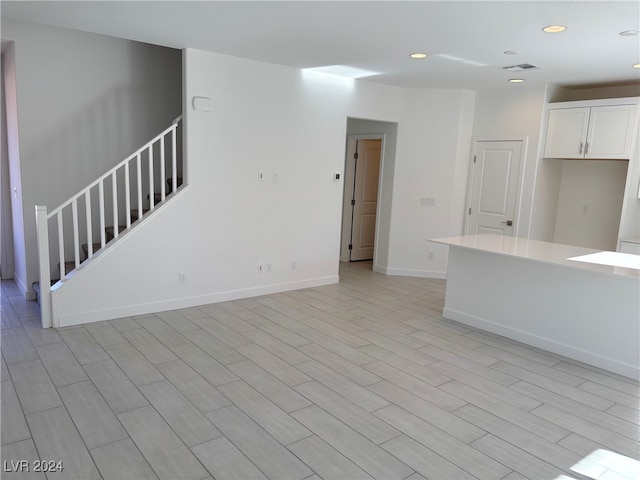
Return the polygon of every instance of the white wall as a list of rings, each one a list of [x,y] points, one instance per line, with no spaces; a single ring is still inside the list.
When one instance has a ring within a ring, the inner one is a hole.
[[[54,306],[63,324],[67,324],[181,307],[335,282],[338,278],[339,249],[343,184],[332,180],[332,171],[343,171],[347,117],[355,117],[397,122],[401,117],[402,89],[319,74],[309,74],[296,69],[189,49],[184,52],[185,72],[185,139],[189,186],[142,224],[134,233],[119,240],[120,245],[107,251],[89,268],[77,272],[77,278],[53,293]],[[191,105],[193,96],[212,98],[212,112],[194,111]],[[272,263],[272,273],[257,274],[257,263]],[[187,273],[187,283],[178,284],[178,272]],[[279,182],[272,182],[273,171],[279,172]],[[258,181],[258,170],[266,174],[263,182]],[[291,260],[296,260],[297,270],[290,270]]]
[[[557,87],[549,102],[571,101],[588,100],[613,98],[632,97],[640,96],[640,83],[628,85],[618,85],[607,87],[583,88],[577,88]]]
[[[7,139],[5,97],[4,79],[0,78],[0,114],[0,225],[0,278],[5,279],[9,279],[13,278],[14,272],[14,259],[11,205],[11,186],[9,176],[9,161],[7,143]]]
[[[621,239],[628,238],[640,238],[640,118],[637,127],[635,146],[629,166],[627,176],[627,184],[625,190],[626,197],[623,201],[623,209],[621,217],[621,225],[619,235]]]
[[[124,158],[166,127],[181,111],[181,51],[98,35],[23,22],[2,17],[2,39],[14,42],[16,63],[17,101],[20,144],[20,161],[22,173],[22,196],[26,250],[25,288],[30,290],[32,282],[37,281],[37,264],[34,205],[47,205],[51,210]]]
[[[24,232],[21,178],[20,165],[16,163],[9,168],[12,159],[19,158],[18,124],[16,99],[17,95],[17,89],[15,79],[15,54],[14,44],[3,44],[2,61],[2,86],[4,97],[3,111],[6,122],[2,132],[7,134],[3,139],[6,156],[3,160],[3,173],[9,173],[2,178],[3,195],[1,196],[3,221],[3,241],[7,238],[7,244],[11,244],[11,254],[13,258],[7,262],[11,269],[11,274],[9,278],[13,277],[17,285],[24,293],[27,289],[26,262],[24,243]]]
[[[628,161],[586,160],[566,160],[552,159],[562,164],[562,170],[553,242],[558,243],[613,251],[617,249],[618,234],[627,173]],[[582,211],[587,204],[587,212]]]
[[[396,157],[392,206],[389,263],[386,273],[400,275],[445,278],[447,258],[447,247],[428,242],[433,238],[461,235],[471,143],[471,131],[474,103],[474,92],[455,90],[426,90],[412,89],[403,91],[403,109],[398,131],[398,151]],[[421,197],[435,198],[435,206],[420,206]],[[427,259],[430,251],[435,255],[433,260]]]
[[[509,137],[521,137],[527,140],[521,177],[515,235],[519,237],[527,237],[543,240],[551,240],[555,215],[555,197],[558,189],[547,190],[548,186],[547,177],[553,177],[546,168],[554,169],[554,165],[539,164],[539,157],[544,110],[547,102],[547,88],[543,85],[512,84],[505,87],[477,93],[473,133],[475,139],[488,138],[495,139]],[[536,183],[536,176],[540,179]]]

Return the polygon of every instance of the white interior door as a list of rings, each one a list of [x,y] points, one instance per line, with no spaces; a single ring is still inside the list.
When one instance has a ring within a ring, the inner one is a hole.
[[[523,141],[474,141],[474,150],[470,181],[470,190],[468,209],[466,233],[471,234],[491,233],[501,235],[513,235],[516,221],[515,217],[518,187],[523,149]]]
[[[382,139],[373,139],[371,140],[358,140],[357,142],[354,166],[354,187],[351,201],[352,209],[352,216],[350,250],[350,261],[357,261],[373,259],[375,234],[381,149]]]

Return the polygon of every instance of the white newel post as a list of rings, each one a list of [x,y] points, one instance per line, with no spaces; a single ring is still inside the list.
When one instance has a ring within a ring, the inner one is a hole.
[[[53,324],[52,320],[50,263],[49,252],[48,215],[46,206],[35,206],[39,267],[40,294],[41,316],[41,323],[43,328],[51,328]]]

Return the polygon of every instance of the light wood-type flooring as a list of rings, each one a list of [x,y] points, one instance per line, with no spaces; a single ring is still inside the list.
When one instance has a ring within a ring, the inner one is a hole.
[[[608,480],[640,478],[638,382],[522,344],[473,329],[441,318],[446,281],[380,275],[372,272],[370,262],[341,265],[340,284],[56,330],[40,328],[37,304],[24,301],[11,281],[2,282],[2,478],[46,478],[41,472],[14,472],[22,459],[32,471],[38,460],[62,461],[63,471],[46,473],[49,479],[385,479],[589,479]]]

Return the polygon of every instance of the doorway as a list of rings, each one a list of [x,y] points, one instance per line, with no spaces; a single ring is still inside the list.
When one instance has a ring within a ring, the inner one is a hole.
[[[12,213],[11,176],[8,145],[9,138],[7,132],[7,114],[5,88],[5,79],[3,74],[0,78],[0,140],[0,278],[5,280],[14,278],[14,257]],[[9,46],[9,42],[3,42],[1,59],[4,71],[5,69],[5,52]]]
[[[343,211],[343,227],[341,260],[351,262],[373,260],[375,255],[375,243],[377,228],[379,190],[384,135],[348,135],[347,140],[347,150],[345,162],[345,173]]]
[[[499,235],[514,236],[517,229],[517,208],[521,166],[524,149],[524,138],[513,140],[474,140],[473,145],[472,161],[469,180],[467,212],[465,223],[465,234],[469,235],[490,233]]]

